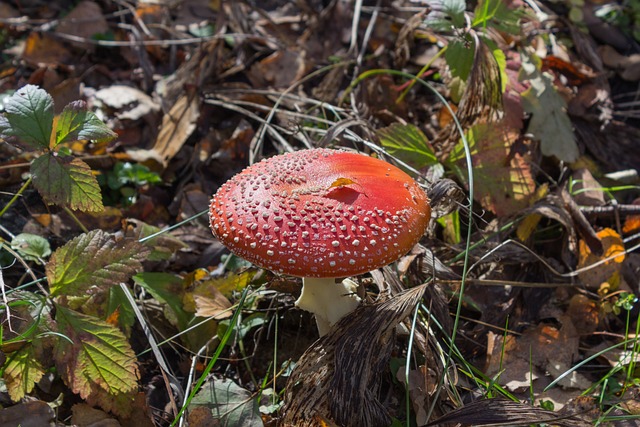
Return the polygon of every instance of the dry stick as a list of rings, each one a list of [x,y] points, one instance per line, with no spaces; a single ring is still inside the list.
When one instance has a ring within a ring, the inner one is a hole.
[[[479,279],[466,278],[466,283],[485,286],[512,286],[517,287],[540,288],[574,287],[578,286],[574,283],[556,283],[534,282],[524,282],[505,280]],[[459,280],[438,280],[440,283],[457,285],[462,282]]]
[[[48,32],[46,33],[62,39],[75,42],[108,47],[129,47],[133,48],[137,45],[150,46],[169,46],[176,45],[199,44],[211,40],[232,38],[240,40],[254,38],[254,35],[241,33],[232,33],[220,35],[216,35],[201,37],[192,37],[183,39],[163,40],[142,40],[138,42],[124,41],[98,40],[82,37],[75,36],[70,34],[57,32]],[[278,45],[278,41],[263,36],[264,40]]]
[[[586,215],[601,216],[607,216],[616,215],[616,213],[623,215],[640,215],[640,205],[630,204],[617,204],[619,205],[597,206],[580,206],[579,208],[582,213]]]

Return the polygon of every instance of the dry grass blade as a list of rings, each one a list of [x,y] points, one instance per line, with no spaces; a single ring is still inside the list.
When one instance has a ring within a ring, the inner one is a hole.
[[[500,399],[487,399],[474,402],[456,410],[426,425],[429,426],[443,425],[456,423],[460,425],[500,425],[508,426],[527,425],[543,423],[551,423],[558,426],[567,427],[579,427],[592,425],[592,423],[581,420],[573,416],[564,417],[554,412],[531,406],[523,403]]]
[[[337,425],[348,427],[370,426],[389,426],[391,422],[389,414],[377,397],[381,378],[379,373],[385,371],[393,341],[393,335],[396,325],[408,316],[422,297],[427,286],[423,285],[404,292],[382,302],[366,306],[362,306],[341,320],[331,332],[317,341],[303,354],[289,380],[286,388],[284,413],[281,426],[311,427],[320,426],[328,420]]]

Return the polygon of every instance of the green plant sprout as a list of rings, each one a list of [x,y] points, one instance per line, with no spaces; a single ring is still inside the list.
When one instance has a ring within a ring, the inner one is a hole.
[[[147,167],[141,164],[126,162],[117,162],[112,169],[104,174],[98,176],[98,182],[103,189],[105,196],[105,204],[110,205],[116,205],[121,203],[125,206],[129,206],[135,203],[137,199],[139,189],[146,186],[158,184],[162,182],[161,178],[157,173],[152,171]]]

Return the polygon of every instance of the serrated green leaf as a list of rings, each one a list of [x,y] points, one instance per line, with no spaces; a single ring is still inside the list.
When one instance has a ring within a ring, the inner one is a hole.
[[[40,236],[28,233],[20,233],[13,238],[11,242],[11,247],[22,255],[25,259],[34,260],[45,258],[51,254],[51,250],[49,242],[47,240]]]
[[[563,161],[570,162],[576,161],[580,154],[574,135],[571,121],[566,111],[567,105],[563,98],[555,89],[552,78],[549,74],[540,72],[533,61],[536,61],[522,54],[523,64],[522,73],[529,81],[531,87],[521,94],[523,109],[531,115],[527,131],[540,141],[541,152],[547,156],[554,156]]]
[[[126,240],[115,242],[109,234],[99,230],[94,230],[88,233],[80,235],[55,251],[46,267],[46,272],[52,296],[63,295],[79,296],[87,293],[96,292],[125,281],[142,268],[141,262],[145,259],[149,251],[145,246],[134,240]]]
[[[17,91],[5,101],[6,121],[0,122],[0,136],[7,138],[15,137],[30,149],[48,149],[53,124],[54,110],[53,98],[44,90],[34,85],[27,85]]]
[[[260,415],[258,399],[251,396],[250,392],[240,387],[232,381],[228,379],[212,379],[204,383],[201,389],[192,400],[189,406],[192,410],[197,407],[205,407],[211,410],[212,418],[217,421],[216,425],[222,425],[240,427],[262,427],[263,423]]]
[[[427,138],[421,130],[415,126],[410,124],[404,125],[399,123],[395,123],[387,127],[375,131],[380,139],[381,145],[392,155],[417,168],[421,168],[438,164],[438,161],[431,147]]]
[[[58,118],[56,129],[55,147],[60,143],[77,140],[89,140],[106,141],[116,138],[117,134],[111,130],[92,112],[86,110],[86,103],[83,101],[74,101],[66,106]]]
[[[59,340],[54,356],[56,365],[63,380],[72,391],[78,394],[90,404],[96,404],[106,410],[125,416],[130,410],[130,405],[137,391],[137,374],[136,357],[126,338],[120,330],[100,319],[82,314],[58,305],[56,317],[59,332],[69,338],[73,344],[65,340]]]
[[[37,158],[31,163],[31,170],[34,185],[47,203],[60,205],[76,210],[91,212],[98,212],[104,209],[99,185],[89,166],[80,159],[69,156],[60,156],[55,153],[49,152]]]
[[[16,402],[23,398],[33,390],[35,383],[39,381],[44,375],[44,369],[34,354],[34,349],[31,344],[27,344],[21,349],[11,354],[9,361],[5,364],[3,378],[4,378],[8,392],[12,400]]]

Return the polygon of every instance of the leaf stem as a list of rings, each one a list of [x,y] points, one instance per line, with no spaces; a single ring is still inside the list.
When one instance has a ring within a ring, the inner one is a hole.
[[[407,86],[396,100],[396,104],[402,102],[408,93],[418,81],[418,79],[422,77],[435,61],[437,59],[446,52],[448,45],[446,45],[438,51],[422,68],[409,83]]]
[[[80,228],[84,233],[89,233],[89,231],[86,227],[77,217],[73,212],[73,211],[66,206],[62,207],[65,211]]]
[[[2,217],[6,212],[15,202],[22,194],[31,183],[32,181],[32,176],[29,176],[29,177],[18,191],[12,198],[8,203],[0,212],[0,217]]]

